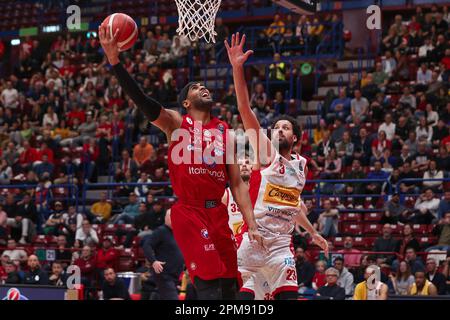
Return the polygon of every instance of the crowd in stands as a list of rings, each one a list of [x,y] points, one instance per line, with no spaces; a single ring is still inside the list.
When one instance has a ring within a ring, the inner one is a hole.
[[[147,185],[152,182],[168,182],[167,145],[158,130],[151,126],[121,89],[105,61],[97,37],[68,34],[58,37],[48,49],[37,39],[26,38],[20,45],[19,60],[11,75],[0,80],[0,182],[2,186],[0,206],[0,246],[6,247],[1,259],[0,278],[8,283],[36,283],[36,274],[40,284],[63,284],[64,268],[72,264],[81,267],[83,285],[89,288],[116,283],[115,270],[136,270],[133,257],[141,257],[138,241],[163,224],[169,198],[173,195],[169,185]],[[382,280],[393,294],[419,294],[424,286],[433,293],[444,294],[448,291],[450,259],[421,259],[420,251],[450,250],[450,194],[447,181],[406,181],[402,179],[441,179],[449,177],[450,155],[448,75],[450,67],[449,18],[447,9],[434,7],[431,12],[418,7],[416,13],[408,18],[399,15],[380,42],[381,51],[374,66],[351,75],[336,94],[326,99],[322,108],[322,119],[316,129],[304,128],[295,150],[308,158],[308,179],[326,181],[306,184],[304,191],[310,221],[330,241],[331,257],[319,256],[309,245],[310,238],[298,227],[294,237],[300,293],[332,292],[340,297],[353,295],[357,284],[364,281],[365,266],[376,264],[384,271]],[[175,35],[174,28],[167,26],[141,27],[138,40],[133,50],[124,54],[124,65],[147,94],[169,107],[176,106],[177,88],[184,85],[187,75],[183,70],[189,63],[189,49],[198,45]],[[324,19],[276,15],[273,22],[261,32],[257,44],[272,48],[269,57],[275,52],[268,76],[273,80],[285,81],[289,73],[281,58],[288,55],[306,54],[305,48],[289,49],[307,43],[311,51],[323,39],[329,22],[339,21],[338,15],[329,15]],[[262,125],[266,127],[279,114],[297,115],[297,111],[284,97],[283,90],[276,87],[268,93],[260,82],[252,84],[251,105]],[[356,245],[358,234],[351,232],[343,218],[350,210],[361,211],[361,215],[375,210],[379,236],[368,245]],[[112,181],[122,184],[115,189],[101,192],[100,199],[83,210],[74,201],[81,193],[59,185],[82,185],[97,182],[101,176],[110,176]],[[220,96],[213,112],[233,128],[242,128],[236,105],[235,88],[231,85]],[[35,239],[55,248],[55,263],[45,264],[35,253],[40,244]],[[229,36],[230,32],[219,18],[217,25],[218,44]],[[424,226],[433,241],[418,241],[415,225]],[[372,182],[325,182],[340,179],[374,180]],[[319,187],[323,196],[320,202],[313,196]],[[6,186],[20,184],[24,187],[10,189]],[[364,254],[364,249],[381,254]],[[344,239],[341,245],[336,243],[338,236]],[[336,284],[345,291],[331,289]]]

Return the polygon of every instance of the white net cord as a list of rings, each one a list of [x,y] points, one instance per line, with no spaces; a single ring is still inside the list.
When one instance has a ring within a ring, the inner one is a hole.
[[[178,20],[179,26],[176,32],[181,36],[187,36],[192,42],[202,38],[208,43],[212,42],[215,43],[215,37],[217,34],[215,31],[215,19],[221,3],[221,0],[175,0],[177,6],[179,19]]]

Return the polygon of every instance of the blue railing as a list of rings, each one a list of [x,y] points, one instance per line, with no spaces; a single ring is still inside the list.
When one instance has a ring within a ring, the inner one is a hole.
[[[74,184],[53,184],[47,187],[42,186],[38,184],[16,184],[12,185],[1,185],[0,189],[18,189],[24,192],[28,190],[34,190],[34,194],[32,198],[32,203],[36,206],[38,226],[37,227],[39,232],[43,223],[47,220],[51,210],[50,210],[52,202],[57,201],[65,201],[75,206],[77,211],[79,206],[78,187]],[[51,191],[56,189],[67,189],[67,194],[57,196],[57,193]],[[37,198],[36,195],[39,191],[39,195]]]
[[[308,135],[311,139],[312,135],[312,132],[313,128],[312,121],[311,117],[307,117],[306,122],[306,127],[308,134]]]
[[[87,192],[90,190],[105,190],[111,191],[124,186],[127,186],[132,188],[145,186],[150,187],[162,186],[166,187],[171,186],[171,182],[163,182],[141,183],[119,183],[84,183],[82,191],[82,195],[83,213],[86,209],[87,197]],[[171,198],[174,197],[164,195],[162,196],[157,196],[158,199]],[[116,201],[121,198],[115,197]]]
[[[344,84],[344,80],[342,74],[340,77],[339,75],[338,82],[338,94],[339,94],[341,90],[344,86],[343,82]]]
[[[316,199],[316,209],[321,210],[320,202],[321,198],[337,198],[341,199],[368,198],[382,198],[386,202],[389,196],[395,191],[399,192],[399,185],[403,182],[416,182],[420,183],[424,181],[439,181],[443,183],[450,182],[450,178],[445,178],[441,179],[401,179],[396,186],[391,185],[388,179],[333,179],[307,180],[306,185],[314,184],[312,193],[309,193],[305,190],[302,195],[302,199]],[[170,187],[172,183],[168,182],[136,183],[88,183],[82,184],[81,195],[77,185],[73,184],[68,184],[52,185],[46,188],[46,193],[41,192],[39,197],[34,196],[33,200],[38,210],[38,219],[42,224],[47,218],[51,211],[51,205],[55,200],[64,201],[75,205],[77,212],[85,212],[88,201],[97,200],[97,197],[88,200],[87,193],[90,190],[97,190],[102,191],[107,190],[109,194],[109,199],[113,197],[112,191],[116,190],[120,187],[127,186],[132,188],[145,186],[150,187]],[[378,183],[383,185],[383,189],[387,191],[385,194],[356,194],[328,193],[323,190],[328,185],[361,184]],[[38,184],[16,184],[14,185],[2,185],[1,189],[37,190]],[[382,209],[371,208],[369,209],[359,208],[352,208],[350,209],[340,209],[341,212],[368,212],[381,211]],[[169,199],[175,201],[176,197],[171,195],[163,194],[154,197],[158,199]],[[51,191],[56,189],[64,189],[68,191],[57,196]],[[416,196],[420,193],[414,193],[412,194],[402,194],[405,196]],[[114,200],[122,200],[127,198],[115,197]],[[82,211],[78,210],[82,207]]]
[[[402,179],[397,182],[395,186],[396,193],[397,192],[405,196],[415,196],[419,194],[420,193],[402,193],[400,188],[401,184],[406,182],[406,183],[410,182],[418,184],[420,184],[425,181],[434,182],[442,182],[442,184],[445,184],[446,182],[450,182],[450,178],[434,179],[413,178],[412,178],[408,178],[406,179]]]
[[[343,45],[342,30],[342,22],[335,23],[320,23],[320,25],[331,26],[330,30],[326,31],[321,35],[321,39],[316,48],[310,48],[308,39],[304,45],[288,46],[281,46],[280,51],[292,50],[301,54],[297,54],[287,57],[283,57],[282,61],[286,63],[291,63],[298,60],[313,59],[316,61],[316,70],[318,70],[319,63],[326,59],[341,57]],[[195,70],[200,68],[200,76],[205,82],[208,78],[208,69],[215,69],[215,85],[213,86],[215,90],[219,89],[218,83],[223,80],[218,78],[218,70],[223,69],[227,69],[225,85],[230,84],[230,66],[226,57],[223,44],[217,44],[215,57],[216,63],[210,66],[205,58],[208,56],[204,48],[200,48],[199,56],[200,58],[199,64],[190,64],[189,71],[189,81],[193,81],[195,77]],[[260,48],[256,46],[256,42],[258,31],[268,30],[265,25],[264,27],[253,27],[239,28],[238,31],[247,35],[247,48],[252,48],[255,52],[255,56],[250,58],[246,66],[269,65],[274,62],[272,58],[260,58],[256,55],[260,52],[271,51],[270,56],[279,51],[272,48]],[[193,50],[189,50],[188,57],[191,62],[194,56]],[[295,87],[294,78],[290,84],[290,88]],[[316,76],[316,90],[319,79]]]
[[[317,109],[316,113],[317,117],[317,125],[319,125],[322,115],[322,108],[323,106],[321,101],[319,104],[318,102],[316,109]]]

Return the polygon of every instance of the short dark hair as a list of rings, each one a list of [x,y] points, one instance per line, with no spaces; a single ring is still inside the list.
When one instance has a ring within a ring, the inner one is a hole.
[[[340,256],[339,256],[335,258],[334,261],[335,262],[339,261],[344,262],[344,259]]]
[[[183,107],[183,102],[187,99],[189,91],[191,87],[199,82],[192,81],[185,85],[180,92],[178,98],[178,104],[182,109]]]
[[[297,122],[293,117],[286,115],[282,115],[278,117],[272,122],[271,129],[273,129],[274,128],[277,122],[284,120],[290,122],[292,126],[294,135],[297,137],[297,140],[300,140],[301,136],[301,132],[300,127]]]

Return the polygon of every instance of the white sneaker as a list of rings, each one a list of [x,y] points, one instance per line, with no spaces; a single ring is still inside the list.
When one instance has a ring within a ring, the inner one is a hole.
[[[19,241],[19,244],[23,244],[23,245],[27,244],[27,242],[23,236]]]

